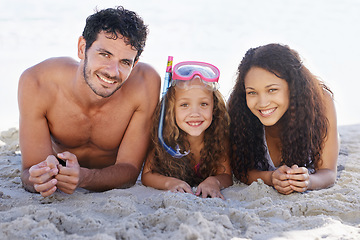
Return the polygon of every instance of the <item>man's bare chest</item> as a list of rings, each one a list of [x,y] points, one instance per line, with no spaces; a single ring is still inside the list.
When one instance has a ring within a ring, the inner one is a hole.
[[[49,112],[47,117],[48,119],[50,133],[54,142],[62,148],[68,149],[85,148],[91,148],[106,151],[113,151],[118,149],[126,130],[132,115],[131,109],[124,109],[121,112],[119,109],[111,111],[110,110],[102,109],[96,111],[84,113],[81,109],[75,108],[68,108],[68,109],[57,114],[54,112]]]

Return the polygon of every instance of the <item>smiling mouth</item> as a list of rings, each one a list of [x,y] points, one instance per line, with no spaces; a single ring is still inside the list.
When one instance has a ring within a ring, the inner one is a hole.
[[[270,108],[272,109],[263,110],[259,110],[261,116],[266,117],[270,116],[276,109],[277,108]]]
[[[97,77],[102,81],[109,84],[113,84],[117,82],[113,80],[108,80],[108,79],[102,76],[97,74]]]
[[[190,121],[192,122],[187,122],[187,124],[193,127],[196,127],[202,124],[204,122],[202,121]]]

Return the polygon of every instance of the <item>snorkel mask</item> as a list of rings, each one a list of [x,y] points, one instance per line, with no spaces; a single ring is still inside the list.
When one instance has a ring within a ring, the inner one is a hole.
[[[165,111],[165,102],[164,98],[169,87],[174,86],[178,88],[187,90],[187,89],[203,87],[211,91],[215,91],[219,88],[218,81],[220,73],[219,69],[213,65],[207,63],[191,61],[181,62],[175,65],[172,72],[172,65],[173,57],[169,55],[168,59],[162,95],[163,100],[162,102],[161,111],[158,130],[158,137],[160,142],[164,148],[169,154],[175,158],[180,158],[189,154],[191,151],[186,151],[182,154],[178,145],[177,145],[175,150],[166,144],[163,138],[163,127]],[[195,84],[194,79],[199,79],[200,84]]]
[[[218,81],[220,73],[219,69],[213,65],[208,63],[191,61],[187,61],[185,62],[181,62],[175,65],[173,70],[172,77],[171,85],[177,87],[181,89],[188,89],[200,87],[203,87],[211,91],[215,91],[219,88]],[[201,84],[195,84],[195,78],[199,80]]]

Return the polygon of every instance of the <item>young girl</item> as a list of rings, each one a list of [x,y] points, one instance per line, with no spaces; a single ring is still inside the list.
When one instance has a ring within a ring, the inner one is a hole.
[[[274,187],[279,193],[288,194],[295,192],[303,192],[307,190],[326,188],[334,183],[337,171],[337,160],[339,149],[336,115],[331,91],[322,83],[303,65],[297,52],[285,46],[275,43],[248,50],[238,69],[238,75],[236,84],[230,97],[228,108],[231,121],[230,131],[231,147],[231,162],[234,174],[240,180],[249,184],[259,178],[269,185]]]
[[[229,118],[224,101],[218,89],[219,70],[214,65],[198,62],[180,62],[173,68],[171,85],[155,111],[153,122],[152,141],[152,146],[145,163],[142,175],[142,181],[144,185],[159,189],[175,192],[184,192],[193,194],[192,187],[198,185],[196,196],[224,198],[220,190],[233,184],[230,165],[228,136]],[[162,134],[158,134],[161,107],[165,100],[165,118]],[[183,154],[169,154],[168,148],[177,148],[187,152]]]

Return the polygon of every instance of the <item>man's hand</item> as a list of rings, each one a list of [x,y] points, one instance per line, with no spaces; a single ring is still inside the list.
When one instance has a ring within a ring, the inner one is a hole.
[[[66,193],[71,194],[74,192],[77,187],[79,183],[80,175],[80,166],[78,162],[77,157],[73,154],[69,152],[58,153],[57,157],[65,161],[66,161],[66,167],[59,165],[58,164],[59,172],[56,176],[57,184],[58,189]]]
[[[278,192],[286,195],[291,193],[295,190],[293,190],[289,181],[289,174],[287,174],[288,170],[290,170],[289,166],[283,165],[273,172],[271,176],[272,183],[274,187]]]
[[[57,180],[53,177],[58,174],[58,170],[57,166],[59,163],[55,156],[51,155],[49,155],[45,160],[37,164],[32,166],[29,170],[29,181],[33,183],[34,187],[34,189],[38,192],[44,197],[50,196],[52,194],[56,191],[57,187],[56,188]]]
[[[215,178],[217,177],[211,176],[207,178],[204,181],[199,184],[196,192],[195,195],[200,196],[200,193],[204,199],[205,198],[209,196],[212,198],[220,198],[224,200],[225,199],[223,195],[221,194],[220,189],[220,183],[218,179]]]

